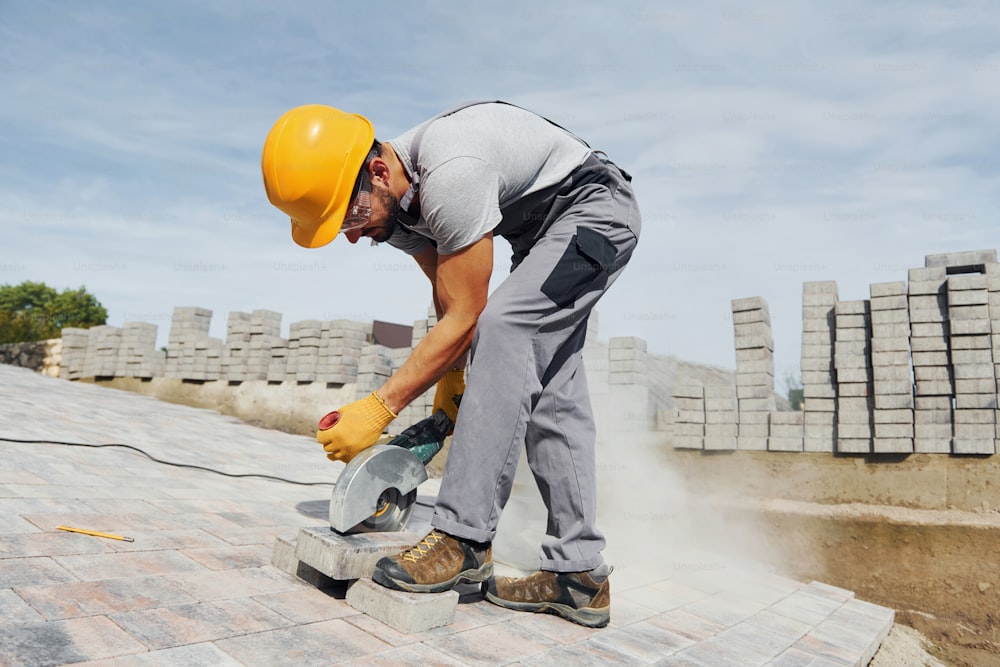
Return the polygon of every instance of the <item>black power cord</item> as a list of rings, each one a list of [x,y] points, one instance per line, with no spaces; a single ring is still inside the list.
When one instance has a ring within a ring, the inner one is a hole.
[[[247,473],[242,474],[230,473],[203,466],[168,461],[156,458],[147,452],[135,446],[119,443],[96,444],[50,440],[34,440],[0,437],[0,442],[6,442],[20,444],[47,444],[95,448],[113,447],[122,448],[134,451],[157,463],[175,467],[200,470],[213,473],[232,478],[256,478],[273,480],[295,485],[310,486],[332,486],[332,483],[324,482],[303,482],[265,474]]]

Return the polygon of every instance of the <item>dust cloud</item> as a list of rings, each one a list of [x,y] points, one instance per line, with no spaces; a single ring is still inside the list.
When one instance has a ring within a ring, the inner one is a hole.
[[[751,513],[736,512],[713,503],[708,495],[725,494],[726,488],[704,489],[699,493],[692,491],[681,476],[669,467],[667,453],[671,447],[666,433],[630,432],[601,434],[598,441],[597,458],[599,527],[607,538],[605,560],[615,568],[615,577],[630,581],[634,578],[648,581],[720,578],[726,575],[745,576],[745,572],[776,572],[774,566],[762,564],[782,562],[782,554],[774,553],[750,518]],[[502,516],[494,544],[494,559],[516,571],[528,572],[539,568],[539,545],[545,535],[546,513],[523,453],[511,497]],[[768,554],[760,562],[752,560],[747,554]]]

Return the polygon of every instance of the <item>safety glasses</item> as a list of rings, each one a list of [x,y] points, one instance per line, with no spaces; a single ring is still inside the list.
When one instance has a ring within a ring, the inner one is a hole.
[[[370,160],[378,154],[374,146],[363,164],[356,182],[352,198],[345,213],[344,221],[341,226],[341,231],[349,231],[362,228],[370,222],[371,216],[371,182],[368,168]]]

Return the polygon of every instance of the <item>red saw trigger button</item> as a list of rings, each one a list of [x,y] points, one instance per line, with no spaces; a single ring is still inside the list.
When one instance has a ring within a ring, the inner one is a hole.
[[[319,424],[319,430],[328,430],[337,424],[340,419],[340,415],[339,411],[332,411],[320,419]]]

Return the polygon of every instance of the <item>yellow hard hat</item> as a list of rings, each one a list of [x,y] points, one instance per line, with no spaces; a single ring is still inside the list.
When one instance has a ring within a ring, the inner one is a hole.
[[[292,238],[298,245],[309,248],[321,247],[332,241],[340,230],[358,174],[374,142],[374,129],[368,118],[323,105],[306,105],[291,109],[280,117],[269,132],[264,144],[261,165],[265,189],[271,203],[290,216]]]

